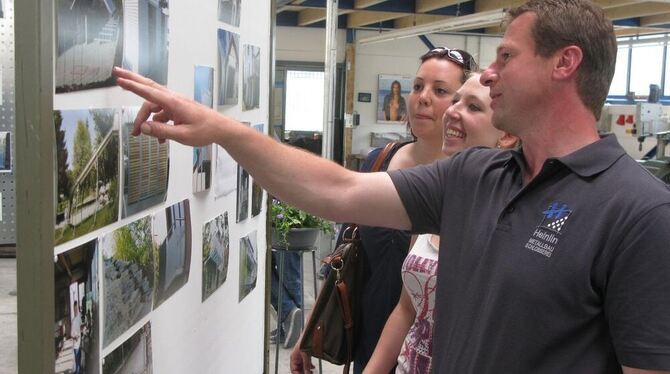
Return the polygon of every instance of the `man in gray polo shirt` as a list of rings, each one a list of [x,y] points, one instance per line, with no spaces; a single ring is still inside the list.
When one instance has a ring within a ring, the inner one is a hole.
[[[441,241],[433,352],[435,373],[654,373],[670,369],[670,200],[670,190],[638,166],[611,137],[599,139],[595,124],[614,72],[617,45],[611,24],[599,8],[587,0],[533,0],[510,11],[510,22],[493,64],[482,74],[482,82],[490,87],[495,126],[523,139],[523,150],[517,153],[475,148],[429,166],[390,173],[355,173],[307,153],[277,143],[234,120],[199,105],[133,73],[116,68],[119,85],[147,99],[136,119],[134,134],[143,133],[196,146],[218,142],[273,195],[327,219],[441,234]],[[291,373],[309,372],[309,368],[295,366]],[[151,112],[157,113],[151,122],[146,120]]]

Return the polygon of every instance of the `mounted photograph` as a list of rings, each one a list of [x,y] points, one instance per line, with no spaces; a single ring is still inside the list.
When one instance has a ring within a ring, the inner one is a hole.
[[[243,52],[243,95],[243,110],[249,110],[259,108],[260,86],[260,48],[252,45],[244,45]]]
[[[112,74],[112,67],[121,66],[123,59],[124,10],[122,0],[94,0],[84,1],[56,0],[54,5],[56,14],[55,25],[55,93],[63,93],[105,87],[115,86],[116,82]]]
[[[0,173],[8,173],[12,172],[11,141],[11,132],[4,131],[0,131]]]
[[[153,362],[152,343],[151,324],[149,321],[127,340],[104,357],[102,364],[103,370],[103,374],[153,374]]]
[[[236,222],[238,223],[247,219],[249,215],[249,175],[247,171],[242,167],[238,163],[237,172],[237,194],[236,217]]]
[[[213,145],[208,145],[203,147],[193,147],[192,185],[192,188],[194,193],[210,190],[212,175],[212,153]]]
[[[154,276],[155,291],[154,300],[154,309],[156,308],[188,282],[191,262],[191,222],[189,200],[185,200],[159,211],[153,215],[152,227],[154,250],[154,256],[157,260]]]
[[[151,217],[146,216],[102,236],[99,240],[99,247],[102,253],[104,277],[102,287],[104,311],[103,336],[103,346],[106,347],[150,312],[152,308],[152,297],[154,293],[154,285],[155,263],[151,227]]]
[[[240,239],[239,272],[239,299],[240,303],[256,286],[258,261],[257,244],[257,232],[253,231],[252,233]]]
[[[209,107],[213,109],[213,95],[214,71],[213,67],[197,65],[194,68],[194,100],[199,103]]]
[[[215,178],[215,183],[214,187],[215,197],[221,197],[229,194],[236,189],[236,168],[237,164],[224,148],[217,145],[212,145],[216,150],[216,162],[215,166],[216,170],[214,180]]]
[[[124,1],[124,12],[125,16],[123,22],[124,26],[123,47],[123,68],[136,72],[163,85],[167,85],[168,59],[168,52],[169,41],[168,37],[169,5],[168,0],[136,1]]]
[[[124,108],[120,111],[123,146],[122,170],[123,174],[123,180],[122,219],[162,203],[166,201],[169,173],[169,142],[160,143],[156,138],[145,135],[134,136],[130,135],[139,108]]]
[[[112,109],[81,110],[54,111],[54,120],[56,139],[56,166],[57,190],[55,235],[54,244],[58,245],[118,221],[119,191],[119,128],[118,113]]]
[[[219,28],[217,36],[218,42],[218,60],[219,64],[218,75],[218,106],[238,105],[239,67],[239,34],[233,33]]]
[[[99,331],[100,322],[99,305],[99,274],[97,240],[92,240],[56,256],[54,267],[55,324],[54,328],[55,348],[55,364],[54,373],[59,374],[79,373],[94,374],[99,373],[99,344],[100,340]]]
[[[203,225],[202,252],[202,300],[203,302],[223,284],[227,277],[229,258],[229,249],[230,243],[229,234],[228,211],[223,214],[208,222]]]
[[[218,13],[218,20],[236,27],[240,27],[241,0],[219,0]]]
[[[384,74],[380,74],[378,78],[378,94],[377,117],[377,123],[403,123],[407,121],[407,98],[412,88],[413,77],[408,76]]]

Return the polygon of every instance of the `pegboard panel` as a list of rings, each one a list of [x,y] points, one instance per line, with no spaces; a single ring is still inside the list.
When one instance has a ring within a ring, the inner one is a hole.
[[[2,196],[2,215],[0,223],[0,244],[14,244],[16,239],[15,176],[15,152],[14,148],[15,138],[15,62],[14,29],[14,0],[0,0],[2,15],[0,19],[0,58],[1,88],[0,93],[1,97],[0,108],[0,132],[10,132],[10,170],[6,172],[0,172],[0,192]]]

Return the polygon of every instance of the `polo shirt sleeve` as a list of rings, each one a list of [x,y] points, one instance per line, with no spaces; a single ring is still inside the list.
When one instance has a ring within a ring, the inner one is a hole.
[[[443,197],[445,189],[444,183],[450,160],[440,160],[428,165],[422,165],[405,169],[395,170],[388,172],[404,206],[412,224],[412,233],[439,233],[443,202]]]
[[[631,227],[622,227],[618,229],[627,231],[611,262],[605,293],[605,312],[617,357],[622,365],[634,368],[658,370],[670,370],[670,229],[667,225],[670,221],[670,204],[666,203],[652,209],[646,213]]]

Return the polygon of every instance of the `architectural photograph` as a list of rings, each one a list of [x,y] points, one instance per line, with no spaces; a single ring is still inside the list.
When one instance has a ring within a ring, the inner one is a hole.
[[[233,33],[219,28],[218,35],[218,82],[219,86],[218,91],[218,106],[236,105],[238,103],[239,69],[239,34]]]
[[[103,374],[153,374],[153,359],[151,325],[149,321],[127,340],[104,357],[102,365],[103,369]]]
[[[257,232],[254,231],[240,239],[239,264],[239,301],[241,302],[256,286],[258,267],[257,238]]]
[[[55,309],[54,343],[55,347],[55,374],[61,374],[80,373],[93,374],[99,373],[98,364],[99,360],[100,324],[99,301],[99,276],[97,240],[92,240],[60,254],[56,256],[54,267]]]
[[[249,197],[250,191],[249,189],[250,185],[249,181],[250,179],[249,174],[241,165],[237,165],[237,194],[236,217],[236,221],[238,223],[247,219],[249,215]]]
[[[55,36],[56,41],[55,56],[55,77],[56,93],[68,92],[112,86],[116,84],[112,74],[112,67],[121,65],[123,60],[124,10],[121,0],[91,0],[85,1],[55,0],[56,19]]]
[[[214,76],[214,69],[208,66],[196,65],[194,68],[194,100],[208,107],[213,107]]]
[[[212,166],[213,162],[212,157],[213,144],[201,147],[193,147],[192,185],[193,192],[202,192],[210,189],[212,177]]]
[[[124,9],[123,67],[143,75],[164,86],[167,82],[169,44],[168,31],[169,11],[168,0],[126,0],[123,5]]]
[[[243,55],[242,64],[243,76],[242,80],[243,84],[243,91],[242,95],[243,99],[243,110],[249,110],[259,108],[260,88],[260,48],[256,46],[244,44],[243,47]]]
[[[99,238],[99,247],[102,252],[104,276],[102,287],[104,304],[103,346],[106,347],[150,312],[152,308],[152,297],[154,293],[154,285],[155,263],[151,226],[151,216],[146,216],[106,234]]]
[[[218,11],[218,20],[233,26],[240,26],[241,2],[243,0],[219,0]]]
[[[11,132],[4,131],[0,131],[0,173],[12,171],[12,151]]]
[[[159,211],[153,215],[152,229],[154,250],[154,258],[156,258],[155,282],[154,310],[157,307],[188,282],[191,262],[191,248],[192,244],[191,229],[191,222],[189,200],[184,200]]]
[[[92,109],[88,110],[54,110],[54,123],[56,135],[56,163],[57,193],[55,237],[55,244],[61,244],[117,221],[118,217],[119,189],[119,125],[118,112],[112,109]]]
[[[228,271],[230,242],[229,231],[228,212],[224,212],[223,214],[204,224],[202,234],[202,246],[202,301],[204,301],[226,281]]]
[[[214,191],[216,197],[221,197],[229,194],[236,189],[237,184],[237,164],[225,149],[217,145],[213,145],[216,150],[216,161],[215,165],[216,171],[214,174]]]
[[[157,139],[146,135],[134,136],[130,135],[138,108],[124,108],[120,111],[123,146],[123,152],[122,163],[123,171],[122,219],[159,204],[165,202],[167,192],[169,172],[169,142],[160,143]]]

